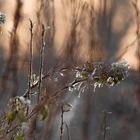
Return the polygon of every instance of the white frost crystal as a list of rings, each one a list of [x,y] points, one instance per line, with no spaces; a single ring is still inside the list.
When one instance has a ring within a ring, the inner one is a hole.
[[[32,102],[28,99],[26,99],[22,96],[20,96],[18,97],[20,101],[24,104],[28,105],[28,107],[31,103]]]
[[[23,122],[21,125],[21,128],[24,133],[28,132],[29,128],[29,124],[27,122]]]

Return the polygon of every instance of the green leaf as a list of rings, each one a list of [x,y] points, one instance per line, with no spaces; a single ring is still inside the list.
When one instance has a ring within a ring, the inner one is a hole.
[[[23,136],[17,134],[15,138],[15,140],[23,140]]]
[[[32,80],[33,82],[39,80],[39,77],[35,74],[32,75]]]
[[[87,78],[89,74],[88,72],[84,71],[83,72],[82,70],[81,75],[83,78]]]
[[[99,80],[99,81],[103,83],[107,81],[107,75],[103,73],[101,75],[100,73]]]
[[[64,112],[68,112],[71,111],[73,106],[71,106],[73,105],[69,103],[65,103],[63,106],[63,110]]]
[[[24,112],[18,111],[17,113],[17,117],[20,122],[23,122],[24,120],[24,116],[25,118]]]
[[[33,74],[31,78],[32,80],[32,85],[36,84],[39,80],[39,76],[38,76],[35,74]]]
[[[88,62],[87,61],[86,66],[87,70],[90,72],[94,71],[93,70],[93,64]]]
[[[7,120],[10,122],[14,120],[16,116],[15,112],[8,112],[6,116]]]
[[[48,108],[44,106],[42,110],[40,112],[40,118],[41,120],[45,120],[48,115]]]

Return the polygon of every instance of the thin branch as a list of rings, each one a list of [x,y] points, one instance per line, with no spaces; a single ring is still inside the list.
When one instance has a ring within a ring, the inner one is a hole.
[[[103,131],[103,140],[106,140],[107,134],[107,133],[110,128],[108,125],[108,117],[110,116],[107,116],[113,113],[111,112],[109,112],[105,110],[104,112],[103,110],[103,118],[101,126],[101,128]]]
[[[30,88],[31,90],[38,86],[39,82],[38,80],[36,83],[36,84],[31,85]],[[43,80],[49,77],[50,76],[48,72],[47,74],[46,74],[42,77],[42,81]],[[24,94],[23,97],[26,97],[24,98],[28,97],[29,91],[28,89]],[[30,94],[32,94],[31,91]]]
[[[104,124],[103,131],[104,129],[103,136],[104,140],[106,140],[107,128],[106,130],[107,126],[107,114],[108,113],[104,112]]]
[[[29,71],[28,84],[28,91],[27,98],[31,97],[30,96],[31,91],[32,77],[32,70],[33,56],[33,50],[32,46],[33,42],[33,23],[31,19],[29,19],[30,25],[30,40],[29,53],[30,56],[29,61]]]
[[[63,95],[63,91],[69,89],[67,88],[72,87],[76,84],[87,80],[87,78],[82,78],[84,79],[76,79],[71,83],[67,85],[66,85],[60,89],[56,91],[50,99],[51,101],[54,100]]]
[[[38,101],[39,103],[40,91],[41,93],[42,79],[43,68],[44,60],[44,52],[45,42],[44,42],[45,28],[43,24],[42,25],[42,30],[41,43],[40,56],[40,64],[39,77],[38,90]]]
[[[52,75],[50,73],[49,71],[48,73],[41,77],[42,79],[43,80],[44,80]],[[35,84],[31,85],[30,89],[31,87],[31,90],[37,87],[39,83],[39,82],[38,80]],[[69,68],[63,68],[59,69],[60,73],[62,71],[69,70]],[[78,82],[82,81],[81,80],[80,78],[80,81],[77,80],[79,79],[72,81],[75,83],[70,83],[73,85],[77,83]],[[28,94],[28,89],[23,95],[23,97],[25,97],[26,98]],[[56,93],[59,91],[55,92]],[[31,92],[30,94],[32,94]]]
[[[67,123],[65,121],[65,124],[68,136],[68,140],[71,140],[69,128]]]
[[[61,107],[61,121],[60,132],[61,130],[60,135],[60,140],[62,140],[63,136],[64,127],[63,129],[64,123],[64,113],[63,104]]]
[[[50,77],[51,75],[49,71],[48,73],[43,76],[42,75],[42,80],[46,80],[45,79]],[[39,82],[38,80],[35,84],[31,85],[30,89],[31,87],[31,90],[37,87],[39,83]],[[23,97],[25,97],[26,98],[28,94],[29,91],[28,90],[24,93]],[[59,70],[59,71],[70,70],[67,68],[62,68],[60,69]],[[31,92],[30,94],[32,94]]]

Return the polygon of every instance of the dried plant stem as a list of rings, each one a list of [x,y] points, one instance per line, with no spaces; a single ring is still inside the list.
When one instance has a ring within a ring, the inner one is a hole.
[[[101,126],[101,130],[103,130],[103,134],[102,132],[103,136],[103,140],[106,140],[108,130],[110,129],[108,125],[108,115],[112,114],[112,112],[104,111],[103,112],[103,118]]]
[[[68,136],[68,140],[71,140],[69,128],[68,124],[65,122],[65,124]]]
[[[61,121],[60,132],[61,130],[60,135],[60,140],[62,140],[63,136],[64,127],[63,129],[64,123],[64,113],[63,104],[61,107]]]
[[[31,91],[32,77],[32,70],[33,56],[33,50],[32,46],[33,42],[33,23],[31,19],[29,19],[30,23],[30,40],[29,53],[30,57],[29,58],[29,71],[28,84],[28,91],[27,98],[31,97],[30,96]]]
[[[104,132],[103,133],[103,139],[106,140],[106,136],[107,132],[106,127],[107,129],[107,114],[108,113],[104,112],[104,124],[103,128]]]
[[[38,101],[39,103],[40,92],[41,92],[42,78],[43,69],[44,59],[44,52],[45,42],[44,42],[45,28],[43,24],[42,25],[42,30],[41,43],[40,56],[40,64],[39,77],[38,90]]]

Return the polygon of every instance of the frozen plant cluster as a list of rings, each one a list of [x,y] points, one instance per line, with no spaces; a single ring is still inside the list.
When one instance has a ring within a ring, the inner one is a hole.
[[[87,86],[93,86],[95,92],[96,87],[103,87],[105,85],[111,87],[109,86],[114,86],[118,84],[127,77],[128,77],[128,73],[129,67],[128,62],[125,60],[124,60],[120,62],[116,62],[109,64],[105,62],[97,62],[91,63],[87,62],[83,67],[77,67],[76,70],[76,80],[78,80],[79,81],[75,83],[70,86],[70,91],[72,91],[72,89],[76,89],[80,91],[80,93],[84,91]]]
[[[26,115],[27,108],[30,107],[31,101],[29,99],[25,98],[22,96],[17,96],[15,97],[10,99],[8,104],[10,109],[11,110],[17,113],[17,112],[21,111],[25,111],[24,112]]]
[[[10,99],[8,103],[8,111],[5,116],[1,119],[0,125],[0,129],[3,134],[4,137],[5,133],[8,137],[13,137],[14,135],[15,139],[16,140],[23,139],[24,135],[26,134],[29,129],[29,124],[27,120],[27,115],[29,110],[30,111],[31,102],[30,100],[25,98],[22,96],[17,96],[15,97]]]
[[[87,63],[80,67],[77,67],[73,69],[64,68],[57,70],[58,71],[53,70],[46,74],[41,76],[42,80],[45,78],[47,78],[56,84],[58,84],[59,80],[66,75],[67,71],[72,72],[72,76],[74,76],[72,82],[65,84],[64,87],[63,87],[59,89],[50,97],[49,102],[52,103],[55,99],[55,104],[62,106],[63,103],[63,113],[71,111],[72,107],[72,105],[71,104],[64,101],[63,102],[59,104],[58,100],[60,96],[63,96],[63,91],[67,89],[71,92],[75,90],[77,90],[79,93],[78,97],[86,90],[89,88],[93,89],[95,91],[96,87],[101,88],[99,87],[108,86],[114,86],[118,84],[128,76],[129,65],[128,65],[127,61],[122,61],[120,62],[111,63],[103,62],[90,62],[92,63],[87,62]],[[43,126],[43,122],[47,117],[50,110],[49,106],[50,105],[43,101],[34,106],[31,101],[32,101],[32,98],[29,98],[25,95],[29,92],[27,92],[22,96],[17,96],[13,98],[10,99],[8,103],[8,110],[2,119],[0,119],[0,127],[1,133],[0,138],[5,136],[5,135],[10,138],[14,138],[16,140],[23,140],[28,134],[31,128],[30,123],[32,119],[37,116],[36,123],[37,126],[39,127]],[[31,89],[33,89],[33,87],[38,87],[40,77],[35,74],[34,73],[31,77]],[[31,95],[35,96],[34,92],[39,92],[35,90],[32,90]]]

